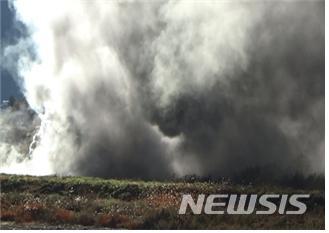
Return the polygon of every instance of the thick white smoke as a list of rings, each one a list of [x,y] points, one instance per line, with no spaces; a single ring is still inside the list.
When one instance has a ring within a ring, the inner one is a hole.
[[[311,78],[322,82],[322,41],[323,31],[322,2],[312,3],[285,2],[275,3],[256,1],[141,1],[90,1],[76,0],[43,1],[15,1],[14,5],[19,19],[27,25],[30,33],[29,43],[33,42],[37,59],[31,59],[22,52],[18,65],[25,95],[30,105],[38,112],[41,122],[38,133],[39,137],[30,159],[20,163],[7,162],[2,165],[0,172],[35,173],[34,165],[43,169],[40,173],[81,174],[112,177],[159,178],[194,173],[202,175],[226,175],[253,166],[282,166],[283,171],[322,172],[323,150],[323,94],[312,93],[323,89],[317,84],[309,88]],[[20,42],[19,46],[7,48],[6,56],[19,52],[25,44]],[[298,53],[298,43],[306,48]],[[303,96],[303,103],[299,102],[299,93]],[[308,59],[304,64],[299,56]]]

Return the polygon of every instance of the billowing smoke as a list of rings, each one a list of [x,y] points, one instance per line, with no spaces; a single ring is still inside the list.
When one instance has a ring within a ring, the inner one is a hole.
[[[12,61],[11,57],[19,53],[20,59],[13,67],[18,67],[24,93],[29,103],[42,120],[38,130],[38,141],[34,144],[30,159],[26,159],[21,163],[26,167],[36,164],[47,169],[48,173],[155,179],[192,174],[218,176],[231,176],[249,168],[259,168],[263,175],[324,172],[324,1],[166,1],[59,1],[15,1],[14,6],[19,19],[29,28],[30,37],[16,45],[5,49],[6,60]],[[0,171],[20,172],[16,161],[14,165],[4,162]],[[33,43],[35,59],[23,52]],[[9,154],[2,151],[2,156]]]

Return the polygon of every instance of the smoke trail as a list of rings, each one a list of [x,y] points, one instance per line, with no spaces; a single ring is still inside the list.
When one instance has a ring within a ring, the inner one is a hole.
[[[173,174],[182,175],[193,173],[212,176],[231,175],[252,167],[259,167],[268,175],[296,172],[324,172],[324,2],[291,2],[243,1],[239,2],[217,1],[194,2],[190,1],[160,1],[152,3],[145,1],[78,1],[34,2],[37,7],[24,1],[15,1],[14,5],[19,18],[30,30],[30,40],[35,46],[36,60],[22,55],[18,65],[26,97],[30,105],[39,113],[41,120],[40,139],[32,154],[32,161],[45,160],[50,165],[49,172],[110,177],[149,178],[165,178]],[[22,44],[7,49],[7,58],[22,50]],[[11,172],[20,172],[14,167]]]

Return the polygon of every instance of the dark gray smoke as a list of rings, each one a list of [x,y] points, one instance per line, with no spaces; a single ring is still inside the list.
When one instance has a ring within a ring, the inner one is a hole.
[[[175,175],[197,174],[204,176],[232,176],[250,168],[258,168],[263,176],[288,175],[296,172],[307,173],[324,173],[324,162],[324,1],[303,1],[271,2],[266,1],[220,2],[161,1],[153,3],[147,1],[119,2],[97,1],[93,2],[73,1],[68,4],[59,1],[62,13],[48,13],[55,7],[40,3],[39,10],[32,10],[21,2],[15,4],[21,20],[31,29],[31,39],[37,46],[38,61],[31,61],[20,68],[28,101],[41,114],[43,133],[34,154],[46,153],[54,173],[89,175],[108,177],[149,178],[161,179]],[[40,16],[46,17],[42,23],[37,20]]]
[[[184,141],[180,146],[183,156],[192,156],[204,175],[208,173],[213,175],[224,174],[228,175],[250,167],[259,166],[271,174],[284,172],[309,171],[324,171],[324,56],[324,8],[321,2],[315,3],[295,2],[293,3],[266,4],[266,9],[263,13],[262,18],[249,33],[250,39],[247,46],[249,60],[247,69],[237,69],[225,78],[231,80],[224,87],[219,81],[205,91],[188,93],[179,96],[169,104],[166,110],[157,109],[153,113],[153,120],[167,136],[184,135]],[[219,61],[222,54],[218,54]],[[184,67],[184,63],[177,66]]]

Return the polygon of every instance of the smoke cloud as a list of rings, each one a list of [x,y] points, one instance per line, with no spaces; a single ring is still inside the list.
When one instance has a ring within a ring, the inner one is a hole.
[[[22,89],[29,104],[38,114],[41,121],[38,131],[38,139],[30,159],[22,160],[25,167],[32,163],[44,166],[49,173],[111,177],[158,179],[189,174],[219,176],[231,176],[249,168],[260,168],[264,176],[287,175],[297,172],[308,173],[324,173],[324,1],[240,1],[117,1],[60,1],[36,1],[32,4],[25,1],[13,2],[19,20],[27,26],[30,37],[16,45],[5,48],[5,59],[13,63],[12,57],[20,53],[20,59],[11,67],[17,67],[22,81]],[[1,171],[20,173],[18,166],[8,162],[2,165]],[[31,47],[33,42],[35,57],[24,53],[24,45]],[[7,155],[0,144],[2,156]]]

